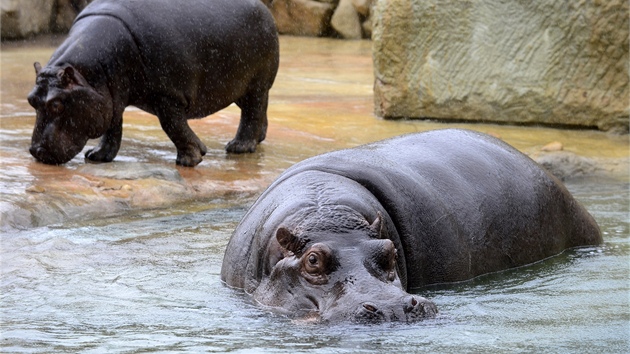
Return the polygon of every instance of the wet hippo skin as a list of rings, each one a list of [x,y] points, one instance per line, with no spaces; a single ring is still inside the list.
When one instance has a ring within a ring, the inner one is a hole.
[[[575,200],[560,182],[528,157],[498,139],[476,132],[450,129],[407,135],[350,149],[320,155],[296,164],[281,175],[254,203],[235,230],[224,254],[221,278],[229,286],[246,290],[259,303],[291,316],[318,321],[414,321],[435,316],[437,308],[430,300],[408,293],[430,284],[464,281],[479,275],[528,264],[557,254],[570,247],[599,244],[602,240],[598,225],[588,212]]]
[[[235,138],[227,144],[226,151],[233,153],[253,152],[266,135],[268,94],[276,75],[279,61],[277,32],[273,18],[267,8],[258,0],[189,0],[184,3],[168,0],[141,0],[131,1],[97,0],[88,5],[78,16],[67,38],[54,53],[45,67],[35,63],[37,77],[35,87],[28,97],[29,103],[36,109],[37,115],[30,152],[39,161],[50,164],[61,164],[70,160],[83,149],[89,139],[101,138],[99,145],[85,153],[88,160],[100,162],[113,161],[119,149],[122,135],[122,117],[125,107],[133,105],[157,116],[163,129],[177,148],[177,165],[196,166],[206,152],[206,147],[190,128],[186,119],[205,117],[235,102],[241,109],[241,119]]]

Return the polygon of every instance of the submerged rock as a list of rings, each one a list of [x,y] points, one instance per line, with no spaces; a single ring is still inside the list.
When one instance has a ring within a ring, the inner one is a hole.
[[[153,178],[168,181],[181,182],[182,178],[177,169],[160,164],[125,162],[116,162],[101,164],[86,164],[78,167],[76,172],[99,177],[122,180],[131,180]]]
[[[567,151],[550,151],[540,150],[542,151],[531,156],[538,163],[557,178],[564,181],[578,178],[601,177],[610,178],[619,177],[626,178],[630,167],[628,159],[616,158],[592,158],[586,157]]]

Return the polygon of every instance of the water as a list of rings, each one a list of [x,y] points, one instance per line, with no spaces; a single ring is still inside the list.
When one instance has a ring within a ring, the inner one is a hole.
[[[622,352],[628,348],[630,315],[628,304],[628,259],[630,253],[627,193],[618,193],[628,185],[613,183],[603,189],[593,183],[570,186],[575,195],[587,205],[605,231],[604,246],[573,250],[530,266],[481,277],[468,282],[423,290],[421,294],[434,300],[440,309],[439,318],[415,324],[349,325],[324,326],[300,324],[257,308],[243,293],[223,286],[219,279],[222,256],[231,232],[245,211],[243,207],[219,207],[176,215],[162,215],[158,212],[140,212],[129,217],[57,227],[40,228],[3,236],[2,265],[2,352],[102,352],[161,351],[340,352],[489,352]]]
[[[115,164],[89,166],[97,172],[87,170],[81,156],[63,166],[44,166],[33,161],[27,151],[35,115],[24,100],[33,83],[32,60],[46,61],[55,46],[46,42],[21,46],[3,44],[0,114],[0,210],[3,216],[0,234],[0,352],[85,352],[319,352],[324,353],[453,352],[620,353],[630,349],[630,255],[629,178],[626,174],[568,180],[568,187],[595,217],[604,232],[604,245],[569,251],[534,265],[480,277],[467,282],[423,289],[419,293],[435,301],[441,313],[437,319],[414,324],[342,325],[329,326],[298,323],[260,308],[241,292],[225,287],[219,279],[222,256],[230,234],[257,194],[288,166],[309,156],[404,133],[446,127],[436,122],[378,120],[372,116],[370,43],[283,37],[281,41],[281,66],[270,104],[270,129],[268,138],[255,155],[227,157],[221,147],[233,136],[239,113],[234,107],[190,124],[210,149],[202,164],[193,170],[174,167],[175,151],[154,118],[132,108],[126,112],[122,149]],[[535,127],[513,127],[489,125],[450,125],[494,133],[525,152],[535,153],[549,141],[562,141],[566,150],[601,161],[628,160],[628,138],[592,131],[565,131]],[[105,176],[111,172],[135,173],[134,164],[179,173],[181,181],[137,177],[125,181]]]

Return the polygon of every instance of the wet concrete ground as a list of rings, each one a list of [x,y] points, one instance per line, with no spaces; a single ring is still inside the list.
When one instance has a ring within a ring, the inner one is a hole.
[[[188,121],[209,150],[202,163],[193,169],[175,166],[176,149],[160,127],[156,117],[132,107],[125,112],[122,147],[114,163],[90,164],[84,161],[83,152],[63,166],[49,166],[36,162],[27,151],[36,115],[25,99],[34,84],[33,61],[46,62],[60,41],[47,39],[31,43],[4,43],[1,48],[0,157],[0,228],[7,230],[118,216],[140,210],[161,209],[184,213],[214,206],[247,205],[287,167],[310,156],[337,149],[350,147],[405,133],[452,127],[472,129],[495,135],[535,158],[544,161],[568,178],[596,175],[628,180],[629,137],[588,130],[563,130],[540,127],[519,127],[482,124],[447,124],[438,122],[413,120],[385,121],[373,115],[371,42],[308,38],[282,37],[280,70],[271,93],[268,113],[270,122],[267,138],[253,155],[227,155],[223,146],[234,137],[241,112],[235,105],[203,119]],[[94,146],[98,141],[90,141],[84,151]]]

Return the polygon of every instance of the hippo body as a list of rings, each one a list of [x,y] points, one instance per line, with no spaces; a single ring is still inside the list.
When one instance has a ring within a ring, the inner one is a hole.
[[[28,97],[29,103],[37,110],[37,119],[32,138],[31,153],[39,161],[51,164],[65,163],[81,151],[89,139],[101,137],[99,145],[85,154],[88,161],[111,162],[118,152],[122,135],[122,115],[126,106],[133,105],[158,116],[161,126],[177,148],[177,164],[194,167],[206,152],[206,147],[188,126],[187,119],[205,117],[235,102],[241,109],[241,121],[235,138],[225,147],[229,153],[253,152],[266,135],[268,93],[276,76],[279,62],[279,45],[274,19],[266,7],[258,0],[189,0],[184,3],[170,0],[95,0],[84,9],[76,19],[67,38],[54,53],[45,68],[35,63],[37,78],[35,87]]]
[[[570,194],[561,183],[529,158],[496,138],[467,130],[440,130],[399,137],[355,148],[328,153],[305,160],[288,169],[258,198],[237,227],[227,247],[220,276],[227,285],[243,289],[263,305],[300,317],[322,321],[350,320],[355,321],[411,321],[434,316],[437,311],[435,305],[427,299],[406,293],[431,284],[463,281],[479,275],[528,264],[557,254],[568,248],[602,243],[601,235],[595,220]]]

